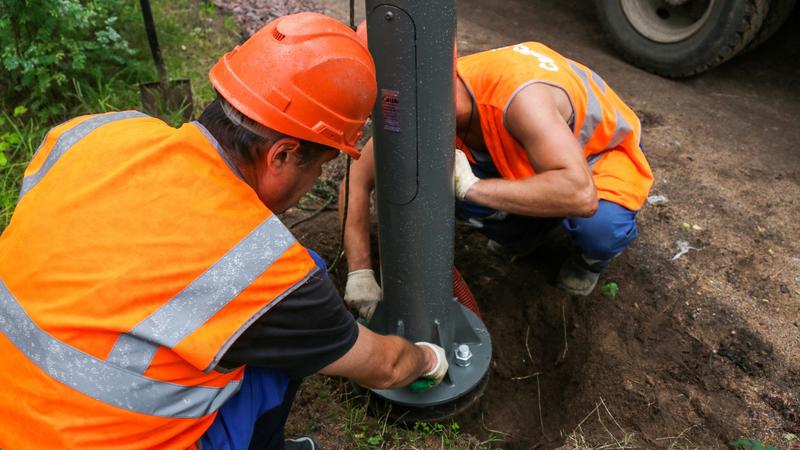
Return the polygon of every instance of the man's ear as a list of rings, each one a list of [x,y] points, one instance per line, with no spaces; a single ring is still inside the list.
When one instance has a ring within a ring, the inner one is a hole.
[[[286,137],[280,139],[272,144],[265,154],[264,163],[267,167],[268,171],[272,172],[281,170],[291,161],[298,161],[301,145],[298,139],[290,137]]]

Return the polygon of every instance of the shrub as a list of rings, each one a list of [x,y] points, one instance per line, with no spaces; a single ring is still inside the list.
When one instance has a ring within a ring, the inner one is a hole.
[[[119,32],[119,20],[122,15],[127,23],[134,21],[136,12],[131,2],[112,0],[4,0],[0,4],[0,84],[5,91],[0,94],[7,106],[24,105],[42,121],[65,115],[75,104],[74,91],[80,82],[108,78],[121,79],[138,79],[143,68],[141,62],[132,57],[135,52]]]

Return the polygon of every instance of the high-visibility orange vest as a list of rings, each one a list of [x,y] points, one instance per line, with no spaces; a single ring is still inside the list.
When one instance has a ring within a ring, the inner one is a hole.
[[[192,448],[214,419],[219,406],[237,392],[244,368],[225,373],[214,368],[240,333],[316,271],[312,258],[243,180],[209,133],[197,122],[175,129],[135,111],[78,117],[51,130],[26,170],[18,206],[0,244],[0,449],[109,449]]]
[[[483,138],[491,158],[503,178],[514,180],[534,175],[534,171],[523,147],[509,134],[504,125],[505,112],[515,94],[524,87],[534,83],[544,83],[562,89],[570,99],[574,110],[574,134],[591,166],[599,198],[614,202],[632,210],[638,210],[643,204],[653,180],[652,172],[640,147],[641,125],[636,115],[597,74],[585,66],[564,57],[540,43],[526,42],[520,44],[483,52],[459,58],[457,62],[458,75],[464,81],[474,100],[480,117]]]

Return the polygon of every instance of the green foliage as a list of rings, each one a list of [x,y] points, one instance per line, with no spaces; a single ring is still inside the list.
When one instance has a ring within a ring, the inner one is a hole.
[[[727,442],[729,446],[736,449],[757,450],[778,450],[778,448],[774,446],[764,444],[759,441],[755,440],[745,439],[739,439]]]
[[[75,116],[127,109],[139,109],[139,83],[156,80],[138,3],[134,1],[100,0],[0,0],[0,233],[7,226],[17,200],[23,171],[47,131],[56,124]],[[193,87],[196,115],[215,95],[206,76],[209,68],[223,54],[240,42],[239,29],[232,17],[222,16],[214,5],[200,0],[152,0],[153,13],[167,69],[171,78],[190,78]],[[183,121],[169,115],[163,118],[174,126]]]
[[[46,129],[41,127],[36,121],[29,117],[24,107],[16,107],[11,114],[5,113],[0,114],[0,232],[4,229],[9,221],[18,197],[23,172],[25,167],[43,138]]]
[[[75,81],[90,82],[121,75],[134,79],[143,69],[141,62],[132,57],[137,53],[120,34],[120,16],[132,23],[135,12],[132,3],[112,0],[5,0],[0,7],[0,85],[8,86],[2,97],[6,103],[27,105],[41,121],[65,115],[78,102],[71,96]]]
[[[601,287],[601,294],[606,296],[614,300],[618,294],[619,288],[616,282],[611,282],[607,283]]]

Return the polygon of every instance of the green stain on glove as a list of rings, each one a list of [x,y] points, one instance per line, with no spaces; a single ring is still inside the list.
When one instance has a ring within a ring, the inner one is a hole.
[[[421,393],[426,391],[432,388],[436,384],[434,380],[426,378],[419,378],[411,383],[408,387],[412,392],[417,393]]]

